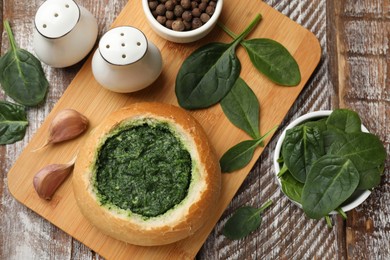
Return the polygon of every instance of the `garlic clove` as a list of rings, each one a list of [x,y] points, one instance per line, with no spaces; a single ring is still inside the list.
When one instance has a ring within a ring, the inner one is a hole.
[[[73,169],[75,160],[71,160],[73,161],[67,164],[51,164],[46,166],[37,172],[33,180],[33,185],[36,191],[40,197],[47,200],[51,200],[51,199],[55,192],[65,180],[69,176]]]
[[[73,109],[63,109],[56,114],[51,123],[49,127],[49,136],[46,142],[40,147],[33,150],[33,152],[38,151],[51,144],[58,143],[75,138],[84,132],[88,127],[89,122],[87,117],[86,117],[77,111]]]
[[[48,143],[57,143],[75,138],[86,130],[88,126],[88,119],[83,115],[77,111],[72,109],[63,109],[56,115],[51,123],[49,130],[49,134]]]

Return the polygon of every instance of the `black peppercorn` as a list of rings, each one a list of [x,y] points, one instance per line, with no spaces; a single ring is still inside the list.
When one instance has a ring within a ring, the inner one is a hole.
[[[158,2],[156,1],[152,1],[148,2],[148,3],[150,10],[153,10],[151,11],[155,10],[158,5]]]
[[[167,18],[164,16],[159,15],[156,19],[159,23],[164,25],[166,22]]]
[[[202,12],[206,10],[207,6],[207,3],[203,3],[203,2],[199,4],[198,7]]]
[[[198,7],[198,3],[195,1],[191,1],[191,7],[192,11],[193,9]]]
[[[200,17],[202,13],[199,8],[194,8],[192,11],[192,16],[195,17]]]
[[[210,1],[209,4],[209,6],[211,6],[215,7],[216,5],[216,1]]]
[[[182,17],[184,21],[188,21],[188,22],[192,20],[192,15],[190,11],[184,11],[182,15]]]
[[[165,4],[166,10],[173,11],[173,10],[175,6],[175,5],[172,0],[168,0]]]
[[[165,25],[168,29],[172,29],[172,26],[173,20],[167,20],[165,24]]]
[[[173,20],[175,17],[173,11],[166,11],[165,15],[168,20]]]
[[[212,16],[214,14],[215,8],[214,7],[209,5],[209,7],[208,5],[205,12],[209,15]]]
[[[188,30],[186,31],[191,30],[192,26],[192,23],[188,21],[183,21],[184,27],[185,25],[185,30]]]
[[[201,21],[204,23],[206,23],[208,20],[209,22],[210,16],[206,13],[202,13],[200,16]]]
[[[189,0],[181,0],[180,5],[185,9],[190,9],[191,7],[191,1]]]
[[[173,21],[172,25],[172,29],[176,31],[184,31],[185,27],[184,23],[182,22],[184,21],[176,20],[174,21]]]
[[[192,29],[196,29],[202,26],[203,25],[201,20],[199,19],[201,18],[193,18],[192,23]]]
[[[163,4],[159,4],[156,8],[156,13],[159,15],[164,16],[166,11],[165,5]]]
[[[176,5],[174,9],[174,15],[177,17],[181,17],[184,11],[184,8],[180,5]]]

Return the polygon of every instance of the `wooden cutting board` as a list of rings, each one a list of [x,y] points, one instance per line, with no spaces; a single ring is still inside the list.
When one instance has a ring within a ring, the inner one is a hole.
[[[66,163],[76,155],[78,147],[82,145],[87,134],[73,140],[33,152],[46,141],[49,125],[54,115],[60,110],[66,108],[76,109],[88,117],[90,121],[89,131],[111,112],[127,105],[140,101],[158,101],[177,105],[174,89],[175,78],[182,62],[193,50],[207,43],[215,41],[230,42],[231,40],[218,26],[205,38],[195,43],[187,44],[177,44],[166,41],[155,34],[147,23],[139,0],[130,0],[115,22],[112,26],[127,25],[134,26],[142,30],[150,41],[155,43],[162,53],[164,64],[162,74],[153,85],[139,92],[130,94],[117,94],[104,89],[95,81],[91,71],[91,58],[89,58],[76,76],[50,114],[20,156],[8,174],[9,189],[16,199],[107,259],[193,259],[263,150],[259,148],[251,162],[243,169],[231,174],[224,174],[222,180],[222,194],[215,214],[209,217],[207,224],[194,235],[182,241],[170,245],[154,247],[143,247],[130,245],[116,240],[102,234],[82,216],[76,204],[71,185],[71,178],[67,179],[57,192],[51,201],[42,200],[37,195],[32,184],[34,174],[44,166],[54,163]],[[247,38],[270,38],[280,42],[292,53],[299,65],[302,76],[301,85],[294,87],[283,87],[275,85],[255,70],[243,48],[238,46],[237,54],[242,64],[241,76],[255,92],[261,104],[260,127],[262,134],[280,123],[299,94],[320,60],[321,52],[319,42],[312,33],[259,0],[230,0],[225,1],[220,21],[238,35],[254,18],[259,12],[264,18]],[[232,125],[224,115],[219,105],[206,109],[190,112],[204,127],[219,156],[235,144],[250,138],[245,133]]]

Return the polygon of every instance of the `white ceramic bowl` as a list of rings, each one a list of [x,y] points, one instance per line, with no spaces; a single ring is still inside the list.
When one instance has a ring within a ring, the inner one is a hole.
[[[148,4],[148,0],[142,0],[142,4],[144,12],[149,23],[152,28],[157,34],[163,38],[172,42],[181,43],[187,43],[196,41],[202,38],[208,34],[215,26],[220,15],[222,11],[223,4],[223,0],[218,0],[216,5],[214,14],[211,17],[209,21],[200,27],[196,29],[190,31],[186,31],[180,32],[169,29],[158,22],[154,17],[151,12]]]
[[[325,110],[321,111],[311,112],[299,117],[290,123],[282,133],[278,140],[275,148],[273,160],[276,178],[277,178],[279,186],[282,187],[280,180],[277,176],[280,170],[280,167],[278,161],[280,157],[281,148],[286,134],[287,130],[292,128],[307,121],[310,121],[315,119],[319,119],[323,117],[329,116],[332,112],[331,110]],[[341,207],[344,212],[347,212],[357,207],[361,204],[368,198],[371,193],[372,192],[368,190],[364,190],[366,191],[362,191],[360,195],[356,197],[356,199],[347,204]],[[363,132],[368,132],[367,128],[362,124],[361,128]],[[301,208],[302,208],[301,204],[290,199],[288,199]],[[329,213],[332,214],[338,214],[335,210]]]

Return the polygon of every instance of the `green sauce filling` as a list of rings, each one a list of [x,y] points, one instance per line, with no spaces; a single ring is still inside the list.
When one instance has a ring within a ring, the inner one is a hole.
[[[126,127],[106,140],[99,150],[96,165],[96,171],[95,188],[99,195],[100,202],[106,206],[114,205],[122,209],[147,217],[154,217],[163,214],[181,202],[187,195],[191,179],[191,170],[192,166],[190,154],[179,139],[170,129],[168,125],[163,123],[143,124]]]

